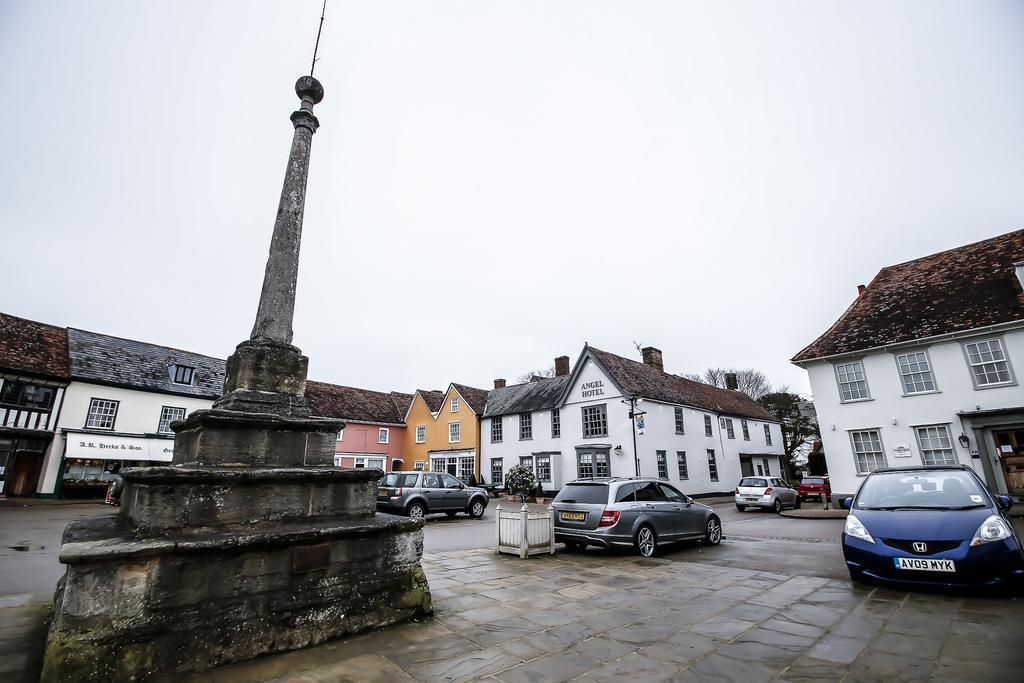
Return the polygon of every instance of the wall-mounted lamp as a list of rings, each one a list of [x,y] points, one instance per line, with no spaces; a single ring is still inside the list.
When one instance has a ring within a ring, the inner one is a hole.
[[[616,445],[614,449],[615,455],[620,456],[622,455],[623,451],[622,446],[620,445]]]
[[[833,424],[831,426],[831,431],[836,431],[836,426],[837,425]]]
[[[892,425],[897,425],[897,418],[893,417],[891,420]]]
[[[959,443],[964,449],[968,449],[970,444],[969,438],[966,434],[962,433],[958,438]]]

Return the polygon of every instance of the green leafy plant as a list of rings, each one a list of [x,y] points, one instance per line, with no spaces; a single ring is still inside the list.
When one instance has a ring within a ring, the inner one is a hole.
[[[505,482],[505,490],[511,494],[525,496],[532,494],[537,488],[537,481],[531,468],[525,465],[517,465],[509,470],[506,475]]]

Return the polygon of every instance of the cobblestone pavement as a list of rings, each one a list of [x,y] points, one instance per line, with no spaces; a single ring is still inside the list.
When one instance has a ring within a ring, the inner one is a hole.
[[[197,682],[434,681],[730,681],[752,683],[763,681],[1021,681],[1024,652],[1018,646],[1024,626],[1020,600],[901,592],[855,586],[850,582],[631,556],[589,553],[536,557],[526,561],[481,549],[424,555],[424,566],[432,588],[436,613],[433,620],[399,626],[304,650],[225,667],[190,679]]]

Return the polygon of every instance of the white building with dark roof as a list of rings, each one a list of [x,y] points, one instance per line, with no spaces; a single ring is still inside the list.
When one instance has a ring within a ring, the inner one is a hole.
[[[660,351],[651,347],[643,349],[644,362],[634,361],[586,345],[570,373],[567,356],[556,360],[556,377],[509,387],[497,387],[490,392],[481,425],[481,468],[487,481],[498,485],[506,472],[518,463],[532,466],[545,491],[554,491],[573,479],[606,476],[651,476],[673,481],[690,496],[732,491],[742,476],[753,474],[781,476],[783,454],[781,424],[758,404],[737,390],[712,387],[665,372]]]
[[[1024,234],[1021,230],[882,269],[867,286],[858,287],[858,296],[833,325],[791,360],[808,371],[834,498],[855,494],[864,476],[879,467],[930,464],[966,464],[974,468],[994,493],[1024,496],[1024,393],[1017,374],[1024,371]]]
[[[45,457],[38,494],[70,498],[103,496],[108,483],[120,467],[171,462],[173,455],[173,433],[168,425],[196,410],[208,408],[223,389],[224,360],[177,349],[70,328],[67,332],[70,381],[57,419],[56,434]]]

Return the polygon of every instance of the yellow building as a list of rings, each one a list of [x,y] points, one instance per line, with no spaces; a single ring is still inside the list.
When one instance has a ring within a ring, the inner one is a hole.
[[[488,391],[452,383],[445,392],[417,390],[406,414],[406,422],[403,469],[445,471],[461,479],[468,481],[471,474],[479,481],[480,421]]]

